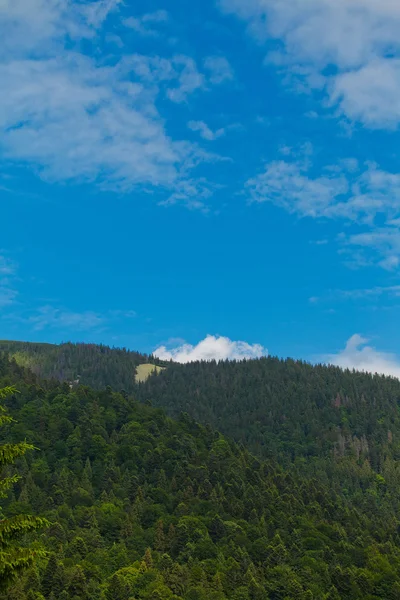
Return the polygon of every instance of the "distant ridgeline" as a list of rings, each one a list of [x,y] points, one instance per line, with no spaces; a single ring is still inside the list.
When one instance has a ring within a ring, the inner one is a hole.
[[[238,362],[199,362],[182,365],[173,362],[157,377],[150,378],[136,391],[136,397],[142,401],[150,401],[153,405],[163,407],[173,417],[184,411],[197,421],[207,424],[234,438],[259,455],[277,457],[285,464],[294,462],[306,468],[324,466],[326,457],[334,458],[339,465],[353,460],[355,470],[371,467],[378,473],[385,469],[391,460],[400,460],[400,383],[398,379],[350,371],[331,366],[313,365],[298,361],[268,358]],[[397,474],[400,467],[395,461],[393,468]]]
[[[269,399],[283,387],[267,414],[271,422],[275,419],[275,446],[281,430],[283,457],[292,438],[301,450],[310,444],[311,435],[323,438],[321,457],[327,472],[317,471],[315,448],[309,458],[303,449],[299,464],[282,467],[279,454],[266,460],[253,457],[248,450],[182,414],[178,420],[169,419],[162,410],[137,402],[126,394],[106,389],[95,391],[89,387],[44,380],[0,354],[0,387],[14,385],[21,391],[6,401],[8,412],[17,421],[7,426],[5,440],[13,443],[26,439],[40,449],[20,461],[16,469],[23,476],[6,499],[0,500],[0,517],[25,513],[41,514],[53,523],[38,539],[50,554],[22,576],[8,593],[0,594],[1,600],[392,600],[400,599],[400,482],[397,404],[398,382],[364,378],[290,363],[279,363],[269,372],[269,361],[221,366],[222,377],[216,365],[191,365],[187,377],[193,377],[193,389],[181,380],[180,369],[166,370],[147,382],[173,386],[178,405],[194,391],[194,402],[203,403],[207,391],[209,411],[223,407],[228,418],[237,407],[234,388],[242,397],[243,438],[251,420],[246,411],[252,412],[256,428],[265,410],[264,403],[257,412],[253,404],[264,395],[255,388],[262,386]],[[328,430],[335,448],[330,461],[324,456]],[[332,485],[336,470],[346,475],[347,487]],[[315,422],[321,423],[320,411],[334,419],[317,432]],[[278,417],[278,403],[286,392],[289,396]],[[340,386],[355,383],[351,398]],[[330,395],[335,383],[339,388],[338,397]],[[303,431],[308,419],[313,433]],[[225,409],[231,393],[232,411]],[[252,380],[254,385],[246,392],[246,385]],[[369,381],[368,397],[363,393]],[[255,430],[249,430],[250,441]],[[365,416],[371,408],[372,417]]]
[[[138,375],[138,380],[143,381],[156,369],[164,364],[152,356],[142,354],[124,349],[111,348],[104,345],[77,343],[65,343],[58,345],[39,343],[0,341],[0,350],[9,353],[20,365],[28,367],[35,373],[42,377],[49,379],[54,378],[75,385],[79,383],[101,389],[109,385],[116,390],[124,390],[129,393],[135,388],[135,378],[137,374],[137,368],[143,364]]]

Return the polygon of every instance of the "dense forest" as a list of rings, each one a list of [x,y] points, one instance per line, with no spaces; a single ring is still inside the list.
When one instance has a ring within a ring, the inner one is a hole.
[[[277,456],[284,462],[309,463],[327,457],[353,455],[359,460],[366,457],[377,470],[381,469],[386,456],[400,457],[400,381],[394,378],[344,370],[337,367],[320,365],[314,366],[300,361],[284,360],[270,357],[247,361],[197,362],[182,365],[171,362],[167,369],[138,387],[136,394],[138,398],[164,408],[174,417],[185,411],[199,422],[206,423],[241,442],[254,452],[262,456]]]
[[[113,348],[103,345],[76,343],[65,343],[58,345],[51,344],[7,341],[2,340],[0,344],[0,350],[14,357],[18,364],[28,367],[39,376],[48,379],[54,378],[75,385],[79,383],[100,389],[109,384],[113,389],[133,392],[135,385],[136,366],[147,363],[158,365],[164,364],[155,357],[124,349]]]
[[[51,523],[42,533],[26,537],[21,542],[48,551],[0,599],[5,600],[231,600],[279,600],[400,599],[400,520],[399,417],[400,381],[343,371],[339,369],[271,359],[233,363],[197,363],[181,366],[170,363],[165,371],[134,387],[132,396],[120,385],[98,389],[40,377],[6,354],[0,356],[0,387],[14,386],[21,392],[12,394],[2,403],[15,421],[2,428],[0,443],[28,441],[38,449],[20,458],[15,467],[23,477],[1,503],[0,520],[20,514],[41,515]],[[174,418],[155,405],[164,406]]]

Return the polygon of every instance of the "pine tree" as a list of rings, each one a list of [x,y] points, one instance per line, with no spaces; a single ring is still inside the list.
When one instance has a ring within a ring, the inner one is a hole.
[[[165,549],[165,537],[163,525],[163,521],[159,520],[156,528],[155,535],[154,546],[157,551],[163,552]]]
[[[41,590],[45,597],[49,597],[51,593],[53,586],[55,573],[57,572],[58,566],[58,562],[56,557],[53,553],[49,559],[45,570],[42,579],[41,586]]]
[[[1,518],[1,508],[0,510],[0,589],[6,589],[15,578],[38,558],[45,554],[42,550],[38,549],[33,550],[27,547],[21,547],[16,544],[17,540],[25,534],[29,533],[49,524],[45,519],[24,515],[19,515],[9,518]],[[24,456],[27,451],[35,448],[26,442],[15,444],[5,443],[0,446],[0,498],[6,497],[7,493],[20,478],[18,475],[8,476],[2,476],[5,467],[14,463],[17,458]],[[6,412],[4,408],[0,405],[0,427],[12,423],[13,419]],[[11,387],[0,389],[0,400],[17,393],[15,389]]]
[[[128,600],[129,596],[129,586],[126,585],[122,577],[120,577],[115,573],[111,578],[109,583],[106,589],[105,596],[106,600]]]
[[[68,588],[69,595],[72,597],[76,596],[82,600],[87,599],[87,584],[85,575],[83,570],[80,565],[76,565],[73,570],[71,575],[71,579]]]
[[[153,567],[153,560],[151,550],[150,548],[147,548],[144,555],[143,560],[145,563],[147,568],[150,569]]]

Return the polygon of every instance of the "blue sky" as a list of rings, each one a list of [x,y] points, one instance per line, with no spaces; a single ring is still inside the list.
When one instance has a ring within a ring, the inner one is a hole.
[[[0,248],[0,321],[3,338],[58,342],[63,340],[103,342],[184,360],[201,357],[241,357],[270,353],[400,374],[397,324],[400,316],[400,176],[398,158],[400,110],[400,5],[389,0],[281,0],[136,1],[11,0],[0,5],[0,69],[3,93],[0,102],[1,151],[0,185],[2,222]]]

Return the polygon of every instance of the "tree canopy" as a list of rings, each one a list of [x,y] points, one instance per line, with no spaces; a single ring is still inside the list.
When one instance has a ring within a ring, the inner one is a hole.
[[[1,597],[5,600],[49,599],[74,600],[293,600],[384,599],[400,597],[400,491],[397,461],[397,421],[390,422],[390,435],[383,436],[377,422],[375,430],[363,432],[370,421],[344,400],[347,396],[340,390],[340,407],[335,395],[329,399],[333,411],[342,411],[341,430],[334,422],[332,444],[317,455],[318,463],[303,450],[292,460],[286,448],[256,455],[208,426],[199,424],[184,412],[172,420],[161,410],[109,387],[97,390],[82,385],[71,388],[68,383],[42,380],[4,354],[0,359],[0,386],[16,386],[22,393],[9,395],[4,404],[15,421],[6,423],[8,444],[21,444],[26,439],[41,449],[18,458],[18,470],[23,477],[11,487],[2,505],[6,519],[25,514],[44,515],[52,524],[41,535],[49,557],[38,561]],[[396,402],[391,380],[378,396],[373,383],[364,401],[377,413],[381,404]],[[214,386],[216,366],[211,365],[204,385]],[[292,374],[292,382],[302,388],[302,377]],[[283,390],[289,390],[289,383],[282,377]],[[290,423],[288,406],[282,408]],[[164,374],[154,377],[154,381],[161,382]],[[319,389],[330,389],[328,380]],[[373,462],[372,447],[378,460]]]

